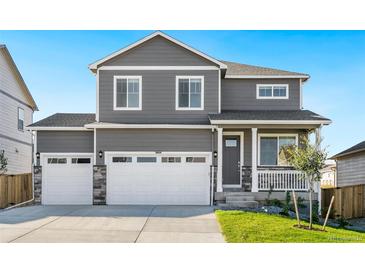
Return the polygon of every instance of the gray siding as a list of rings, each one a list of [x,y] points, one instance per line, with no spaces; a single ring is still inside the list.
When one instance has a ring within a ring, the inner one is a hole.
[[[102,64],[104,66],[166,66],[164,65],[173,66],[217,66],[216,64],[198,55],[197,55],[186,49],[169,41],[162,37],[158,36],[132,49]]]
[[[99,130],[98,128],[96,136],[96,151],[158,151],[176,151],[174,152],[183,151],[212,151],[212,135],[211,130],[189,129],[134,129],[120,130],[116,129],[112,130]],[[97,158],[97,164],[103,164],[103,159]]]
[[[222,79],[222,110],[295,110],[300,109],[300,88],[299,79]],[[256,84],[289,84],[289,99],[256,99]]]
[[[354,154],[343,157],[337,160],[337,183],[338,187],[365,184],[365,152],[360,152]]]
[[[116,71],[100,71],[99,86],[99,118],[101,122],[128,123],[172,123],[209,124],[207,113],[218,113],[218,71],[214,70],[202,71],[166,71],[162,70],[156,71]],[[142,76],[142,110],[138,111],[124,110],[113,111],[113,75],[138,75]],[[183,111],[175,110],[176,76],[180,75],[195,75],[204,76],[204,110],[195,110]]]
[[[37,131],[37,151],[41,153],[88,153],[92,153],[94,149],[93,138],[93,131]]]

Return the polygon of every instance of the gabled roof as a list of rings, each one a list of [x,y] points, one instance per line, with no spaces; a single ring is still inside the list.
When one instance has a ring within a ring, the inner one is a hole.
[[[365,141],[363,141],[353,146],[348,149],[345,150],[331,157],[331,159],[336,159],[340,157],[348,155],[359,152],[364,151],[365,151]]]
[[[86,124],[92,123],[95,122],[95,114],[93,113],[57,113],[53,115],[36,122],[28,126],[29,128],[46,127],[82,127]]]
[[[0,45],[0,50],[2,50],[5,54],[5,55],[9,62],[12,68],[15,73],[16,77],[17,78],[25,93],[25,94],[29,101],[30,105],[32,108],[32,109],[37,111],[39,109],[38,108],[24,80],[15,63],[11,55],[6,46],[7,45],[1,44]]]
[[[221,60],[221,62],[227,65],[227,69],[226,73],[225,78],[256,78],[254,77],[261,78],[297,78],[308,79],[310,76],[307,74],[276,69],[264,67],[250,65],[232,62],[226,61]]]
[[[226,65],[220,61],[201,52],[179,41],[164,33],[160,31],[157,31],[153,33],[134,43],[115,52],[89,65],[89,69],[94,72],[95,72],[99,65],[135,47],[136,47],[145,42],[148,41],[157,36],[160,36],[186,49],[212,62],[218,65],[220,68],[225,69]]]
[[[271,110],[273,111],[265,110],[249,110],[245,111],[224,111],[219,114],[210,114],[209,118],[212,124],[245,124],[243,123],[252,124],[259,124],[261,123],[268,124],[330,124],[331,120],[317,114],[311,111],[307,110]]]

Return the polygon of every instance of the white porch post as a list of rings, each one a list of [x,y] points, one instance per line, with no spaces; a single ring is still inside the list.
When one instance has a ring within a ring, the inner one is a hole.
[[[317,149],[321,149],[321,141],[322,139],[321,134],[322,124],[320,127],[316,128],[315,135],[315,144]],[[321,213],[321,191],[320,182],[317,182],[317,186],[318,202],[318,215],[322,214]]]
[[[252,192],[258,192],[258,183],[257,164],[257,128],[253,128],[251,129],[252,133]]]
[[[218,144],[217,171],[217,192],[223,192],[222,180],[223,162],[223,150],[222,146],[223,142],[223,129],[221,128],[217,128],[218,137],[217,140]]]

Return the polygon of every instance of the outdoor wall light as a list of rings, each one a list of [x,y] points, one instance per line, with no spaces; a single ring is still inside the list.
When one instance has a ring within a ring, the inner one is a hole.
[[[101,149],[99,152],[99,158],[102,158],[103,156],[103,151]]]
[[[217,151],[214,151],[213,154],[214,158],[217,158],[218,155]]]
[[[36,152],[36,158],[39,159],[40,157],[40,153],[38,152]]]

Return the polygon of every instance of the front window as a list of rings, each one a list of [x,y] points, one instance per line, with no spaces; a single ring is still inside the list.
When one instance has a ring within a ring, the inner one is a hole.
[[[289,164],[286,158],[284,149],[288,146],[297,144],[297,136],[289,136],[281,135],[277,136],[273,135],[267,136],[264,135],[259,137],[260,160],[260,165],[265,166],[288,166]]]
[[[18,130],[23,131],[24,131],[24,110],[22,108],[18,108]]]
[[[272,84],[266,85],[268,84],[263,85],[259,84],[261,85],[257,85],[257,99],[288,99],[289,97],[288,98],[289,89],[287,84],[283,84],[271,85]]]
[[[141,110],[142,94],[142,88],[141,90],[142,82],[142,76],[114,76],[114,110]]]
[[[176,109],[181,110],[187,109],[191,109],[202,110],[204,103],[204,80],[203,76],[177,76],[176,91]]]

